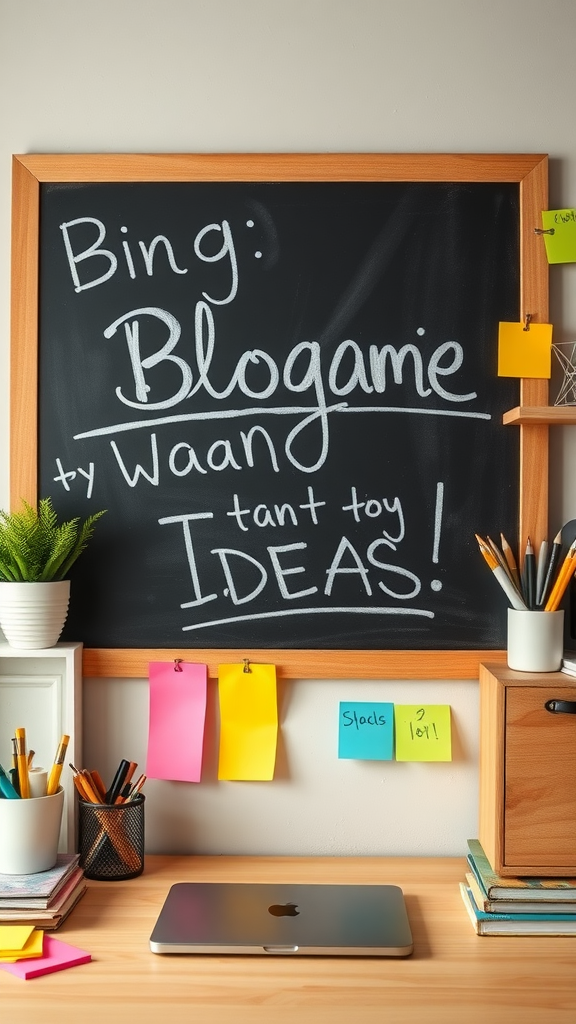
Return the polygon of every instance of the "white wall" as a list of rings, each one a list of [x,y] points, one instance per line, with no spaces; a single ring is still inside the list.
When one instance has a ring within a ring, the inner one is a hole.
[[[11,153],[105,151],[250,151],[539,152],[551,155],[551,208],[576,205],[575,82],[573,68],[576,4],[569,0],[232,0],[0,0],[0,508],[8,504],[8,377],[10,161]],[[215,689],[211,686],[206,779],[200,786],[158,782],[148,784],[147,827],[149,850],[246,853],[463,854],[467,837],[477,834],[477,682],[326,682],[301,681],[281,687],[282,733],[277,779],[273,784],[215,782]],[[455,761],[437,765],[337,761],[335,722],[340,699],[449,703],[454,711]],[[87,679],[85,686],[84,762],[110,776],[122,755],[145,763],[147,724],[147,682]],[[552,440],[551,530],[576,516],[576,485],[572,480],[576,442],[573,428],[555,429]],[[576,341],[576,265],[552,268],[552,314],[557,340]]]

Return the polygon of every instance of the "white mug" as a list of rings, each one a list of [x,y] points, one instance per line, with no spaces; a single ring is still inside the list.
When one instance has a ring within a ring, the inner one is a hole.
[[[517,610],[508,608],[508,628],[507,661],[509,667],[516,670],[531,672],[541,672],[558,671],[561,666],[563,651],[564,625],[564,610],[552,612],[527,610]]]
[[[64,790],[60,787],[54,795],[33,798],[19,799],[0,798],[0,873],[11,874],[27,874],[47,870],[56,864],[64,798]]]

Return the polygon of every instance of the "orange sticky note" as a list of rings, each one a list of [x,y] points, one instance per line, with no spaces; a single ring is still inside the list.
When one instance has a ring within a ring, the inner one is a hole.
[[[551,378],[552,329],[552,324],[530,323],[527,330],[524,323],[508,322],[501,322],[499,326],[498,343],[498,376],[533,378]]]
[[[278,721],[277,706],[276,671],[274,665],[250,664],[249,671],[245,671],[245,665],[219,665],[220,738],[218,776],[219,780],[253,780],[268,781],[273,778],[276,754]]]

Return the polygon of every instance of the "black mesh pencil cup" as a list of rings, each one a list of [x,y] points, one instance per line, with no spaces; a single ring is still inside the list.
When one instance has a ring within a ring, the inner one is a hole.
[[[124,880],[136,877],[142,873],[144,865],[144,809],[145,797],[139,793],[132,801],[117,805],[95,804],[79,800],[79,839],[80,863],[87,878],[97,880]]]

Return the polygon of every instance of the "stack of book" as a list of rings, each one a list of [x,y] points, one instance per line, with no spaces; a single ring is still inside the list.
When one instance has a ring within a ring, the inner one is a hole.
[[[471,838],[468,842],[469,851],[467,858],[469,870],[466,874],[466,881],[460,883],[460,891],[467,911],[477,935],[576,935],[576,878],[505,878],[495,873],[479,841]]]
[[[48,931],[56,931],[87,889],[83,870],[79,865],[79,854],[59,854],[55,868],[36,873],[18,875],[0,874],[0,924],[27,924]]]
[[[561,665],[561,670],[565,673],[572,676],[576,676],[576,652],[570,651],[564,651],[564,654]]]

